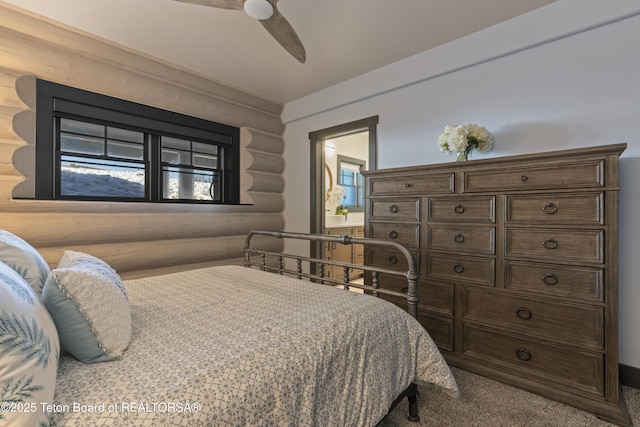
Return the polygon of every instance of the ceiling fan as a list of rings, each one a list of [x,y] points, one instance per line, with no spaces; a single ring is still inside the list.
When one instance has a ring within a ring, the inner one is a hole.
[[[279,11],[276,5],[279,0],[175,0],[182,2],[195,4],[217,8],[235,10],[243,10],[250,16],[255,19],[259,20],[264,27],[276,40],[280,44],[295,58],[303,64],[306,60],[306,52],[299,38],[290,24]]]

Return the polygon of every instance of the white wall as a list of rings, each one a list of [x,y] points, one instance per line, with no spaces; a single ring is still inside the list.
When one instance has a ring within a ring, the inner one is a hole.
[[[453,157],[441,153],[435,141],[446,124],[477,123],[488,128],[494,136],[494,150],[484,154],[474,154],[472,158],[509,155],[626,142],[629,146],[621,158],[620,270],[620,363],[640,368],[640,335],[634,332],[640,321],[640,288],[636,283],[640,278],[640,228],[636,224],[640,201],[640,142],[640,2],[631,0],[561,0],[546,7],[438,48],[430,50],[286,105],[283,114],[285,133],[285,222],[288,231],[309,231],[309,148],[308,133],[378,114],[378,169],[453,161]],[[306,251],[306,247],[301,244],[291,250]]]

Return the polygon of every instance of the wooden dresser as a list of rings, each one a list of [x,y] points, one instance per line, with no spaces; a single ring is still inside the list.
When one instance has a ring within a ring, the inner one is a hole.
[[[618,378],[618,163],[626,144],[613,145],[499,158],[366,172],[366,233],[368,237],[393,239],[406,245],[413,251],[420,266],[419,294],[419,319],[433,338],[450,364],[586,410],[616,424],[630,425],[630,418],[621,402]],[[366,262],[403,270],[398,254],[373,250],[364,255]],[[381,285],[400,290],[405,283],[381,280]],[[386,297],[405,308],[404,301]]]

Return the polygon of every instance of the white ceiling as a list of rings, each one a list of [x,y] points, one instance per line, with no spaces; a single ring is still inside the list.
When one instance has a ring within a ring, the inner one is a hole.
[[[277,7],[295,29],[307,51],[307,61],[303,65],[287,53],[260,24],[241,11],[219,9],[167,0],[3,0],[27,10],[205,75],[263,97],[283,104],[318,91],[356,76],[474,32],[551,3],[556,0],[281,0]]]

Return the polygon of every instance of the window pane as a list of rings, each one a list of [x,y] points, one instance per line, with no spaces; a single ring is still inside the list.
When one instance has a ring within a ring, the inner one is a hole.
[[[143,163],[135,163],[95,160],[69,156],[62,156],[61,163],[61,195],[68,196],[112,197],[123,198],[145,198],[145,172]]]
[[[214,145],[201,143],[193,142],[192,147],[193,152],[212,154],[218,154],[218,147]]]
[[[355,185],[354,178],[354,173],[350,171],[341,170],[340,173],[340,184],[343,185],[347,186],[351,186]]]
[[[60,118],[60,130],[63,132],[68,132],[90,136],[105,137],[105,126],[101,125],[83,122],[64,118]]]
[[[61,151],[71,153],[94,155],[100,156],[104,155],[104,140],[102,139],[63,134],[61,137]]]
[[[162,151],[162,162],[177,165],[181,164],[184,165],[191,165],[191,158],[190,160],[191,153],[187,151],[176,150],[163,148]]]
[[[187,168],[165,167],[163,170],[163,198],[174,200],[180,199],[197,200],[221,201],[220,190],[220,176],[219,171],[210,171],[196,170]]]
[[[194,153],[192,162],[193,166],[215,169],[218,167],[217,163],[217,156],[214,156]]]
[[[111,157],[116,157],[124,159],[139,160],[144,160],[144,146],[141,144],[121,142],[111,141],[107,141],[107,155]]]
[[[107,127],[107,137],[110,139],[115,139],[123,141],[142,143],[144,142],[144,133],[137,131],[133,131],[119,128],[111,127]]]
[[[175,149],[190,151],[191,149],[191,142],[187,140],[174,138],[165,136],[161,136],[161,143],[163,148],[167,147],[168,148],[177,148]]]
[[[346,191],[344,200],[343,200],[342,204],[348,206],[355,206],[355,188],[353,187],[344,187]]]

